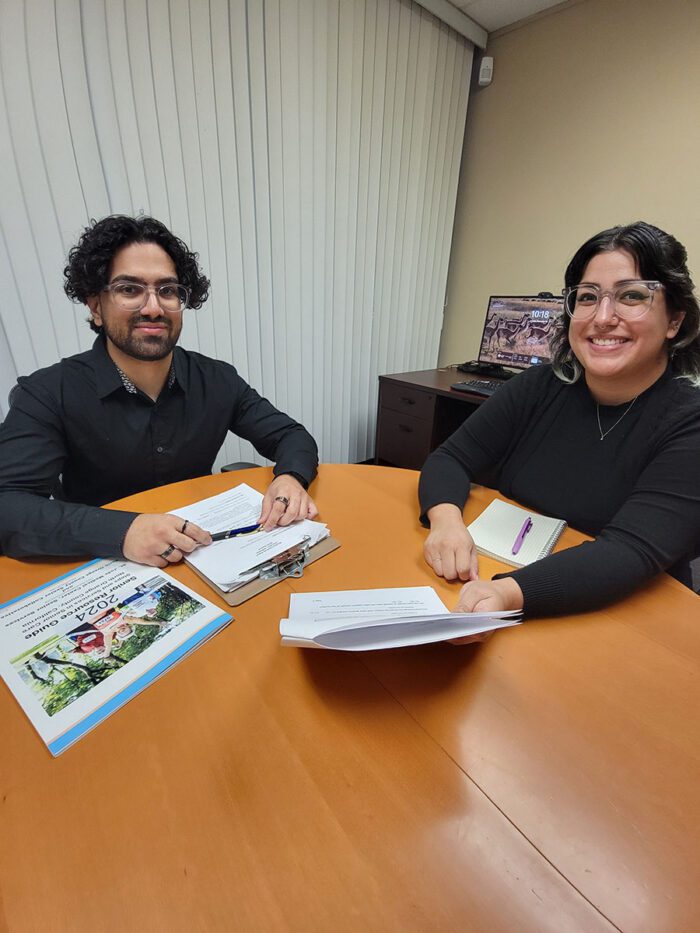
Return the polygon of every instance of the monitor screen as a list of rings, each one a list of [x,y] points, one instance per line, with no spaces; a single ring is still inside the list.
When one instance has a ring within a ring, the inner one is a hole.
[[[556,319],[563,311],[563,297],[541,298],[530,296],[492,296],[489,301],[478,359],[482,363],[493,363],[517,369],[523,369],[550,361],[549,340]]]

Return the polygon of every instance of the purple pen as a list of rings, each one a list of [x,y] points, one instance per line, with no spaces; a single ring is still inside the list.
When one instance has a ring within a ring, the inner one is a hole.
[[[533,524],[530,516],[528,516],[517,536],[514,542],[511,553],[515,556],[519,552],[526,536],[532,528]]]

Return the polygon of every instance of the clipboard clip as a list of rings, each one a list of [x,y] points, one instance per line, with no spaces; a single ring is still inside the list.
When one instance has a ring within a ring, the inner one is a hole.
[[[259,578],[265,580],[276,580],[288,577],[298,578],[302,576],[304,568],[308,558],[311,538],[307,535],[300,543],[274,556],[267,562],[261,565],[259,571]]]

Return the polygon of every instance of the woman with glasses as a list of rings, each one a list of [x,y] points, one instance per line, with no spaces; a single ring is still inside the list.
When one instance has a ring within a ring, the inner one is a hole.
[[[466,580],[457,608],[464,611],[522,609],[527,617],[593,610],[624,596],[653,576],[666,569],[690,586],[689,561],[700,552],[700,311],[687,266],[687,251],[674,237],[645,222],[603,230],[579,248],[565,272],[565,310],[552,339],[552,364],[533,368],[509,381],[485,403],[425,462],[420,481],[421,520],[431,528],[424,547],[425,560],[440,577]],[[472,480],[490,486],[527,507],[563,519],[596,540],[557,553],[528,566],[479,581],[475,546],[463,523],[462,512]]]

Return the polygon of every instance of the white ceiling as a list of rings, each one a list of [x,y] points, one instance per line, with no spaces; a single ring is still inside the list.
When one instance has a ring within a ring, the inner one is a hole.
[[[549,8],[562,5],[562,0],[451,0],[452,5],[457,8],[483,28],[490,33],[496,30],[520,21]]]

